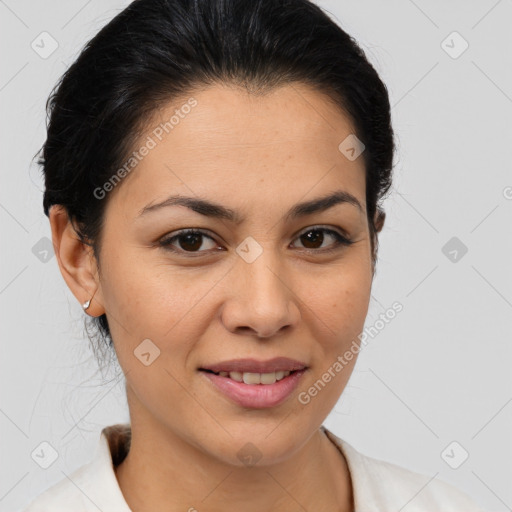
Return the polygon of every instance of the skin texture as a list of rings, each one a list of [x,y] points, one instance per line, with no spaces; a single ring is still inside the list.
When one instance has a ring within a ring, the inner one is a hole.
[[[125,499],[134,512],[170,510],[247,511],[352,511],[352,481],[344,458],[319,428],[340,397],[354,367],[356,356],[306,405],[299,402],[297,394],[310,388],[362,332],[369,305],[372,280],[370,233],[366,216],[364,163],[362,157],[350,162],[337,147],[354,130],[349,119],[327,97],[303,84],[289,84],[257,97],[244,90],[219,84],[193,92],[196,105],[109,195],[102,241],[99,272],[90,247],[80,243],[61,206],[52,207],[50,217],[55,250],[63,277],[80,304],[95,294],[87,313],[93,316],[107,315],[117,355],[125,376],[132,429],[131,451],[115,472]],[[283,403],[273,408],[250,409],[238,406],[215,389],[197,368],[229,359],[247,357],[264,360],[283,355],[306,363],[308,368],[294,393]],[[165,200],[171,194],[199,196],[240,212],[245,219],[240,225],[201,215],[181,205],[164,208],[136,218],[143,207]],[[296,203],[318,198],[340,189],[355,195],[364,210],[347,203],[291,221],[283,216]],[[355,242],[326,254],[325,248],[336,247],[336,239],[327,233],[314,243],[302,235],[318,224],[346,235]],[[177,254],[157,242],[184,228],[198,228],[208,233],[193,246],[182,238],[172,242]],[[147,367],[133,354],[136,347],[147,337],[160,349],[160,356]],[[264,250],[254,262],[248,263],[234,251],[250,235]],[[257,466],[246,467],[236,454],[250,441],[262,454]],[[175,101],[153,118],[141,142],[160,121],[168,120],[181,103]]]

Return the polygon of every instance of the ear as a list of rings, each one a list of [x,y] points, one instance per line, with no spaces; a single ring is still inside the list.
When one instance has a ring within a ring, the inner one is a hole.
[[[384,225],[386,214],[383,210],[377,209],[374,219],[374,223],[376,230],[378,234],[382,229]]]
[[[377,260],[378,233],[380,233],[384,225],[385,221],[386,215],[384,211],[377,208],[374,218],[375,234],[374,232],[372,247],[373,254],[372,255],[372,262],[376,262]],[[375,273],[375,264],[373,267],[373,273]]]
[[[96,260],[91,246],[85,244],[81,241],[68,217],[66,209],[61,205],[53,205],[49,212],[49,216],[52,234],[52,240],[57,261],[62,275],[72,293],[81,304],[92,298],[90,305],[86,312],[91,316],[96,317],[105,313],[98,274]]]

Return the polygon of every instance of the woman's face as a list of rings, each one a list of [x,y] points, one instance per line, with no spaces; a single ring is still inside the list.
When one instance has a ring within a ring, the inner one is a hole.
[[[126,378],[132,425],[138,424],[180,439],[229,464],[241,464],[240,451],[249,441],[257,447],[262,464],[284,460],[305,443],[333,408],[345,386],[355,364],[357,352],[353,348],[363,328],[369,304],[372,276],[370,235],[366,216],[364,159],[348,159],[338,145],[355,132],[348,119],[321,94],[296,83],[256,98],[240,90],[216,85],[193,94],[195,107],[180,109],[187,100],[163,110],[134,148],[151,147],[126,177],[110,192],[103,231],[98,288],[92,303],[104,305],[118,358]],[[229,360],[247,358],[262,361],[284,356],[300,362],[308,368],[298,377],[288,376],[287,385],[247,384],[199,370]],[[217,208],[190,208],[184,205],[157,206],[173,195],[214,203]],[[353,201],[333,201],[318,208],[296,208],[298,204],[311,202],[336,193],[351,194]],[[213,382],[228,380],[237,395],[224,394]],[[176,114],[180,120],[166,131],[157,128]],[[339,368],[339,360],[352,346],[354,357]],[[258,393],[246,398],[241,387],[258,386]],[[339,244],[336,233],[353,241],[352,245]],[[201,234],[176,236],[184,229],[193,229]],[[83,303],[84,292],[77,293]]]

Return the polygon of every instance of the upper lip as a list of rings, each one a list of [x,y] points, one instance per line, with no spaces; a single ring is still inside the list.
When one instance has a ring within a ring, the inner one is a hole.
[[[300,361],[284,357],[278,357],[264,361],[260,361],[248,358],[240,359],[235,359],[221,362],[201,367],[200,369],[210,370],[217,373],[223,371],[227,372],[236,371],[243,373],[245,372],[260,373],[271,373],[277,371],[289,371],[300,370],[306,368],[306,364]]]

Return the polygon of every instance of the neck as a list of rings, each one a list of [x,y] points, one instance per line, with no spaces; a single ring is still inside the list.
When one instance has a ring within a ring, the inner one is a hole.
[[[351,512],[353,508],[353,496],[350,474],[344,456],[321,429],[317,429],[304,445],[290,457],[273,465],[243,467],[230,465],[213,457],[162,425],[153,423],[147,416],[143,421],[135,421],[132,416],[131,443],[128,455],[115,470],[119,485],[127,503],[133,512],[188,511],[231,512],[242,510],[249,512],[265,510],[275,512],[287,512],[291,510],[314,510],[318,512]]]

